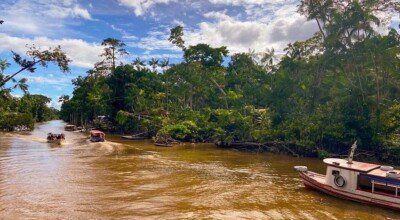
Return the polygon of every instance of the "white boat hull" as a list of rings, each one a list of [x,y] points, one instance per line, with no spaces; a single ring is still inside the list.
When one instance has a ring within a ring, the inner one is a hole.
[[[349,192],[336,189],[329,185],[325,183],[325,175],[320,174],[308,171],[299,171],[300,177],[301,177],[306,188],[309,188],[317,190],[333,196],[354,201],[380,206],[397,210],[400,210],[400,196],[387,196],[383,195],[356,189],[352,192]]]

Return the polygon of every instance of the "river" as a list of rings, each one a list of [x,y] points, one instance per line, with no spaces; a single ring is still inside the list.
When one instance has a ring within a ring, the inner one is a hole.
[[[292,166],[305,164],[310,169],[324,173],[325,168],[321,160],[262,153],[258,154],[218,148],[211,144],[183,144],[172,147],[156,147],[149,141],[134,141],[122,139],[118,136],[107,136],[107,141],[103,143],[90,143],[86,135],[78,132],[63,132],[64,123],[59,121],[36,124],[34,132],[18,133],[0,133],[0,219],[229,219],[400,219],[399,212],[340,199],[305,189]],[[47,132],[66,133],[67,143],[61,147],[46,143]]]

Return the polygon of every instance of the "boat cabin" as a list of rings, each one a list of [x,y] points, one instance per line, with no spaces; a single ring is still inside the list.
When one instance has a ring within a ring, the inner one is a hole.
[[[335,189],[352,193],[356,190],[393,197],[400,198],[400,171],[393,168],[393,167],[354,161],[350,163],[347,160],[334,158],[328,158],[323,161],[327,166],[325,179],[326,183],[333,187]]]
[[[65,130],[66,131],[76,131],[77,129],[76,125],[68,124],[67,125],[66,124],[64,128]]]
[[[105,140],[105,133],[101,132],[103,131],[95,130],[91,130],[90,133],[90,141],[95,142],[104,142]]]

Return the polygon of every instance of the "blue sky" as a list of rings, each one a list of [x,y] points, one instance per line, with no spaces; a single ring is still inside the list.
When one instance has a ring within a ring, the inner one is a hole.
[[[96,62],[101,61],[99,56],[103,49],[100,45],[103,39],[110,37],[121,40],[127,44],[126,49],[130,54],[122,58],[122,62],[129,63],[137,57],[147,60],[154,58],[168,58],[173,62],[179,62],[182,55],[179,49],[173,46],[168,40],[169,30],[177,25],[184,26],[184,39],[187,45],[193,45],[199,43],[207,43],[214,47],[227,46],[230,53],[245,52],[252,50],[256,52],[262,52],[272,48],[279,54],[289,42],[307,39],[317,31],[316,21],[308,21],[296,12],[300,0],[91,0],[2,0],[0,4],[0,19],[5,21],[0,27],[0,59],[6,59],[13,65],[4,72],[10,74],[19,67],[13,63],[11,56],[11,50],[24,54],[27,49],[26,45],[35,45],[44,48],[53,47],[60,45],[72,61],[70,73],[62,73],[52,65],[47,68],[38,67],[35,73],[22,72],[18,77],[28,78],[29,90],[31,94],[43,94],[53,99],[51,106],[59,108],[58,97],[62,95],[71,95],[73,90],[71,80],[80,75],[85,75],[87,70],[91,69]],[[399,21],[399,15],[394,15],[391,25],[397,26]],[[15,95],[20,95],[20,91],[15,91]]]

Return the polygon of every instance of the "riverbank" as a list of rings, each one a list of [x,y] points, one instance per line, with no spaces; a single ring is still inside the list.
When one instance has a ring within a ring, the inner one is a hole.
[[[228,145],[217,145],[218,147],[223,148],[229,148],[236,149],[242,151],[247,151],[257,153],[261,153],[265,152],[283,155],[289,155],[295,157],[300,157],[319,158],[321,159],[330,157],[341,158],[348,158],[348,152],[340,153],[332,153],[322,150],[317,147],[307,147],[299,145],[294,143],[274,142],[257,143],[253,142],[235,142]],[[400,165],[400,150],[396,148],[390,149],[385,149],[378,152],[373,152],[360,149],[357,149],[354,159],[360,161],[380,163],[393,165],[398,166]]]

